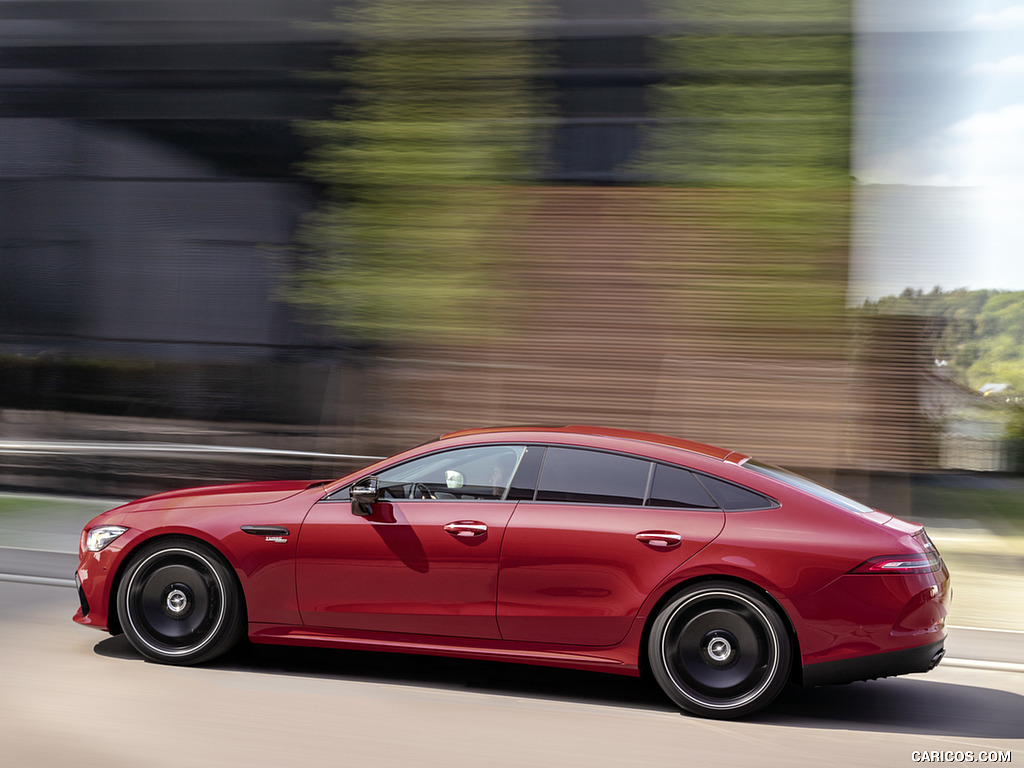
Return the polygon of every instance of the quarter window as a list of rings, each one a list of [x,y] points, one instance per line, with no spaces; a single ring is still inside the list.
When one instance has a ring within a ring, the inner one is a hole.
[[[701,475],[700,480],[724,511],[740,511],[768,509],[778,506],[776,502],[758,493],[711,476]]]

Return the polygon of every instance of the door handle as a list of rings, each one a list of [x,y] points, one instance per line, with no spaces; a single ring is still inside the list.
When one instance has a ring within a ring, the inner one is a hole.
[[[488,528],[485,524],[475,521],[457,521],[446,524],[444,527],[445,532],[458,537],[477,537],[486,534]]]
[[[661,548],[669,548],[677,546],[681,544],[682,538],[680,534],[668,531],[645,531],[636,534],[635,538],[639,541],[652,547]]]

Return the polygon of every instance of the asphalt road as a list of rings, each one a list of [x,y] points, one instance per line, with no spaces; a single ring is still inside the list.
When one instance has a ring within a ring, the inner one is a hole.
[[[705,721],[679,714],[654,687],[636,679],[542,668],[410,656],[303,649],[245,648],[228,660],[200,668],[169,667],[143,661],[121,636],[114,638],[70,622],[78,600],[72,588],[0,580],[0,753],[5,766],[368,766],[690,766],[915,765],[917,753],[1011,754],[1013,762],[1024,762],[1024,674],[943,665],[929,674],[835,687],[790,690],[769,710],[742,722]],[[962,635],[968,648],[975,636]]]

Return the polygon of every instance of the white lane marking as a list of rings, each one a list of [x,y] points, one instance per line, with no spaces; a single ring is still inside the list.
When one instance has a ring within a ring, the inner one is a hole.
[[[949,658],[948,657],[941,660],[939,667],[947,666],[974,669],[994,671],[1024,673],[1024,663],[1004,662],[993,661]]]
[[[947,625],[947,629],[964,630],[984,632],[1015,634],[1024,634],[1024,630],[978,627],[954,625]]]
[[[37,548],[27,547],[14,547],[0,546],[0,552],[17,552],[21,551],[28,552],[33,552],[69,556],[77,556],[77,552],[57,550]]]
[[[26,576],[15,574],[0,573],[0,582],[8,582],[23,583],[47,586],[65,587],[76,588],[76,583],[74,579],[70,579],[35,576]]]

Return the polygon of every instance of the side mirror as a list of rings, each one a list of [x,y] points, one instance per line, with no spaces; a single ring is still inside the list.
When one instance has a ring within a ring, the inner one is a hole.
[[[377,476],[370,476],[354,483],[349,490],[352,514],[358,516],[369,517],[373,514],[372,505],[379,500],[379,481]]]

